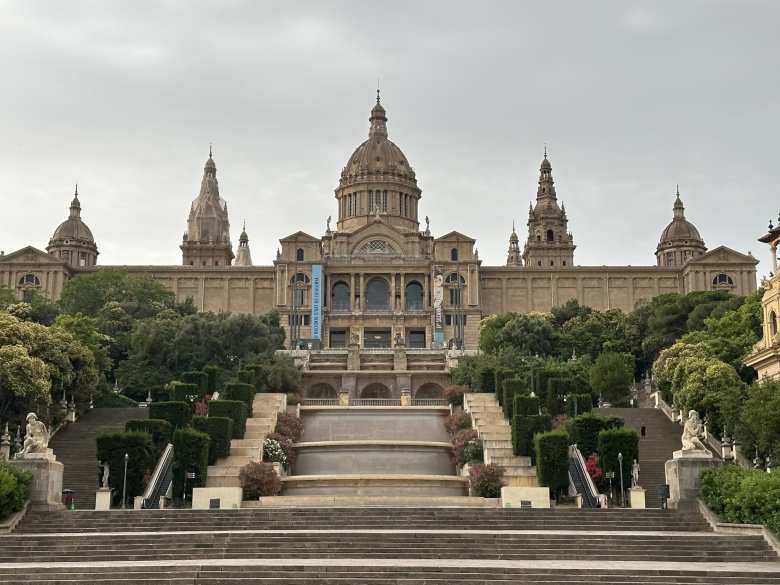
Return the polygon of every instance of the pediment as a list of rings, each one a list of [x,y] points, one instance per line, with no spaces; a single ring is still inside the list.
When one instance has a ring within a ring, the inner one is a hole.
[[[709,251],[702,255],[689,260],[688,265],[695,265],[710,264],[714,265],[721,264],[733,264],[735,263],[757,265],[759,261],[752,256],[740,253],[726,246],[720,246]]]
[[[0,257],[0,263],[26,263],[62,266],[66,265],[66,262],[32,246],[26,246],[26,247]]]
[[[286,242],[320,242],[320,239],[314,237],[302,231],[299,231],[279,240],[283,243]]]
[[[459,242],[466,242],[475,243],[476,240],[457,231],[452,231],[444,235],[435,239],[435,241],[448,242],[456,241]]]

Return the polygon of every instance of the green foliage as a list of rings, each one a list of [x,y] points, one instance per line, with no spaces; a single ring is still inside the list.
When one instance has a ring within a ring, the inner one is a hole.
[[[599,354],[590,371],[590,384],[593,390],[606,401],[615,404],[620,404],[626,401],[629,393],[629,387],[633,381],[634,373],[633,357],[629,355],[610,352]]]
[[[547,381],[547,386],[545,394],[546,399],[545,403],[548,413],[554,416],[563,414],[564,410],[564,401],[565,397],[575,392],[581,387],[576,379],[570,378],[549,378]]]
[[[209,458],[209,450],[210,438],[208,434],[191,428],[179,428],[174,432],[173,441],[174,448],[173,473],[173,495],[176,500],[185,496],[185,473],[194,472],[195,478],[186,480],[186,497],[191,500],[192,488],[205,486],[207,478],[207,473]]]
[[[251,462],[242,468],[240,472],[240,480],[243,490],[243,500],[255,500],[261,497],[279,495],[282,489],[282,485],[281,481],[273,467],[270,463],[256,462]]]
[[[130,275],[123,269],[103,269],[98,271],[68,280],[65,284],[59,302],[65,312],[71,314],[81,313],[88,316],[95,316],[109,302],[130,303],[148,307],[155,305],[164,306],[172,306],[175,295],[150,275]]]
[[[295,365],[293,358],[288,356],[275,354],[268,369],[268,389],[272,392],[286,393],[295,392],[300,389],[302,382],[302,374],[300,368]]]
[[[195,385],[199,393],[200,399],[207,393],[208,376],[205,372],[199,371],[188,371],[182,373],[179,377],[182,382]]]
[[[584,458],[588,458],[593,453],[598,451],[598,443],[599,433],[605,429],[618,428],[623,427],[623,420],[617,417],[605,417],[590,413],[584,413],[571,420],[569,424],[569,432],[571,437],[571,441],[577,445]]]
[[[488,366],[484,366],[479,373],[479,382],[478,391],[486,393],[495,393],[495,368]]]
[[[161,419],[169,422],[174,430],[189,426],[192,418],[192,408],[187,402],[179,401],[163,401],[161,402],[153,402],[149,408],[149,417],[153,419]]]
[[[444,388],[443,397],[447,400],[450,405],[457,407],[462,407],[464,403],[464,395],[468,389],[466,386],[463,386],[454,384]]]
[[[472,389],[477,389],[479,378],[479,372],[483,364],[489,361],[492,363],[492,358],[483,354],[476,356],[467,356],[459,360],[457,366],[451,370],[451,377],[453,384],[463,386]]]
[[[546,414],[540,415],[515,415],[512,420],[512,433],[513,451],[515,455],[534,457],[534,447],[533,438],[535,434],[550,431],[552,428],[552,418]]]
[[[759,470],[750,470],[731,465],[705,471],[701,479],[701,495],[704,502],[726,522],[760,524],[765,525],[776,534],[780,535],[780,475],[774,473],[769,474]]]
[[[567,410],[566,414],[570,417],[575,417],[593,410],[593,403],[592,396],[590,393],[584,394],[572,393],[572,394],[567,395],[566,405],[567,403]]]
[[[31,488],[33,478],[32,474],[17,467],[9,463],[0,462],[0,521],[12,514],[21,511],[26,501],[30,498]]]
[[[484,450],[482,441],[478,439],[474,439],[465,444],[462,453],[462,459],[465,464],[480,464],[484,462]]]
[[[530,415],[539,415],[540,403],[538,396],[533,396],[521,394],[515,394],[513,401],[513,415],[527,416]]]
[[[550,488],[550,495],[557,498],[568,486],[568,451],[569,439],[567,433],[561,430],[557,430],[534,435],[535,459],[538,479],[541,484]]]
[[[109,347],[112,340],[106,335],[98,331],[96,319],[79,313],[74,315],[67,314],[59,315],[54,322],[53,327],[61,329],[71,334],[73,338],[77,340],[92,352],[97,370],[103,373],[111,368],[111,360],[109,354]]]
[[[499,405],[503,407],[505,398],[504,381],[514,376],[515,372],[511,369],[500,366],[495,367],[495,376],[494,387],[498,399]]]
[[[246,404],[248,415],[250,418],[252,414],[252,407],[256,391],[255,386],[245,383],[235,382],[226,385],[224,389],[224,399],[240,401]]]
[[[508,313],[501,315],[490,315],[484,318],[480,322],[480,327],[479,346],[481,351],[487,354],[497,354],[499,351],[499,345],[497,337],[507,323],[517,315],[513,313]],[[466,383],[465,381],[455,382],[461,384]]]
[[[142,494],[144,487],[144,476],[155,465],[155,451],[151,437],[148,433],[136,432],[126,432],[102,435],[97,437],[97,458],[99,462],[109,462],[109,485],[114,491],[115,497],[121,502],[124,477],[125,454],[128,454],[126,492],[127,502],[132,502],[134,497]],[[99,474],[96,469],[95,484],[97,488]]]
[[[196,384],[173,381],[170,385],[173,400],[179,402],[185,402],[191,405],[201,400],[203,396],[201,389]]]
[[[495,338],[495,343],[498,348],[498,353],[507,352],[519,356],[547,356],[552,354],[557,340],[557,334],[548,320],[541,316],[533,314],[521,314],[513,316],[497,334]]]
[[[137,408],[139,403],[123,395],[109,391],[101,394],[96,398],[94,399],[93,406],[96,408]]]
[[[242,439],[245,433],[246,421],[248,414],[248,410],[246,405],[243,401],[229,400],[218,400],[209,402],[209,416],[222,417],[230,418],[233,422],[232,431],[232,438],[237,439]]]
[[[503,410],[508,419],[511,420],[514,413],[515,396],[522,396],[530,394],[529,383],[527,377],[519,377],[505,379],[503,383]]]
[[[172,439],[173,428],[167,420],[157,419],[147,419],[145,420],[131,420],[126,423],[125,428],[125,432],[139,432],[148,433],[151,437],[156,449],[158,453],[162,451]]]
[[[206,376],[206,390],[207,394],[213,394],[217,390],[218,384],[219,372],[219,368],[211,364],[204,367],[203,370]]]
[[[564,323],[561,328],[561,338],[558,353],[562,358],[574,355],[594,360],[603,352],[628,352],[633,349],[634,341],[629,323],[625,314],[617,308],[603,312],[597,311],[581,312]]]
[[[230,446],[232,435],[232,428],[233,422],[230,418],[213,416],[206,417],[196,416],[193,419],[193,428],[209,435],[208,465],[214,465],[217,459],[227,457],[230,452]]]
[[[501,495],[501,488],[503,484],[504,469],[494,464],[478,464],[471,467],[469,471],[470,483],[470,491],[473,496],[485,498],[499,498]]]
[[[592,308],[586,306],[580,305],[576,299],[570,299],[563,305],[557,306],[552,308],[550,321],[555,328],[560,328],[573,319],[577,317],[585,317],[594,312]]]
[[[622,454],[623,458],[622,467],[624,489],[628,489],[630,485],[631,468],[634,460],[639,460],[639,435],[635,430],[628,428],[613,428],[600,431],[598,438],[599,463],[605,472],[614,471],[619,490],[619,468],[618,453]]]
[[[764,456],[770,456],[772,462],[780,462],[780,381],[765,381],[755,383],[747,390],[747,399],[743,402],[738,423],[736,427],[736,435],[741,445],[748,446],[747,452],[752,452],[757,448],[760,454]]]

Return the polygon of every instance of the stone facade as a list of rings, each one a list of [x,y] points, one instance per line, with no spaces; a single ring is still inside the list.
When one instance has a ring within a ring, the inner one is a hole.
[[[745,360],[746,364],[756,369],[760,380],[769,379],[780,379],[780,335],[778,331],[780,327],[780,274],[778,274],[778,260],[777,255],[780,242],[780,216],[776,228],[770,221],[768,233],[760,238],[759,241],[769,244],[771,253],[772,271],[768,280],[763,283],[765,290],[762,300],[763,324],[763,335],[761,340],[754,346],[752,354]]]
[[[492,313],[545,311],[572,298],[595,308],[629,310],[661,293],[724,290],[743,295],[756,290],[756,259],[722,246],[708,251],[696,228],[686,218],[678,191],[672,222],[664,229],[653,266],[577,266],[574,262],[574,243],[564,205],[559,205],[547,152],[541,163],[535,203],[529,210],[527,239],[522,247],[513,225],[505,266],[483,266],[473,239],[457,230],[435,237],[426,216],[420,226],[419,205],[422,193],[414,170],[399,147],[388,138],[387,113],[378,98],[370,113],[368,139],[358,146],[343,169],[335,193],[338,217],[333,228],[329,217],[321,238],[299,231],[281,239],[274,265],[253,267],[246,230],[241,235],[235,261],[230,236],[227,202],[220,196],[214,159],[209,152],[199,192],[191,207],[182,242],[182,266],[126,266],[127,271],[151,275],[173,291],[180,302],[191,297],[199,310],[262,313],[277,309],[292,341],[312,341],[326,348],[345,349],[353,343],[368,351],[401,345],[410,350],[450,347],[477,348],[480,318]],[[97,244],[81,218],[81,205],[76,194],[67,220],[56,230],[46,253],[31,246],[0,257],[0,285],[14,289],[21,296],[29,286],[57,300],[67,279],[96,270]],[[389,374],[395,387],[406,383]]]

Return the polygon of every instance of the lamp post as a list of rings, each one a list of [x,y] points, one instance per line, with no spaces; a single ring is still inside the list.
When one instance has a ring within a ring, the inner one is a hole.
[[[622,465],[623,457],[621,451],[618,454],[618,459],[620,476],[621,502],[621,507],[625,507],[624,496],[624,482],[622,469]]]
[[[125,453],[124,458],[124,470],[123,479],[122,502],[122,509],[126,509],[126,486],[127,472],[129,457],[128,453]]]

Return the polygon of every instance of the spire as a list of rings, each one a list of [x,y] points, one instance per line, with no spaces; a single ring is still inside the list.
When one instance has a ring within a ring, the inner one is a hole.
[[[673,212],[674,218],[679,219],[685,219],[684,209],[685,209],[682,201],[680,197],[679,186],[677,184],[676,191],[676,196],[673,208]]]
[[[74,197],[70,205],[70,218],[80,218],[81,207],[80,202],[78,196],[78,183],[76,183],[75,188]]]
[[[544,199],[555,201],[556,199],[556,195],[552,173],[551,163],[548,158],[547,148],[545,144],[544,153],[544,157],[540,166],[540,175],[538,183],[537,201]]]
[[[506,266],[513,266],[517,267],[522,266],[521,252],[519,246],[519,240],[516,231],[514,219],[513,221],[512,228],[512,232],[509,239],[509,245]]]
[[[249,240],[246,231],[246,223],[244,219],[242,231],[240,235],[239,240],[240,244],[243,243],[248,243]]]
[[[372,109],[369,120],[371,125],[370,124],[369,138],[387,138],[388,133],[387,132],[386,122],[387,122],[386,112],[380,101],[380,92],[378,87],[377,92],[376,103]]]
[[[246,230],[246,224],[244,220],[242,232],[239,239],[239,244],[234,265],[237,266],[252,266],[251,255],[249,245],[249,239]]]
[[[216,167],[215,163],[213,159],[212,149],[212,145],[210,142],[209,151],[209,156],[204,166],[204,174],[216,175]]]

